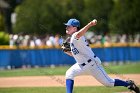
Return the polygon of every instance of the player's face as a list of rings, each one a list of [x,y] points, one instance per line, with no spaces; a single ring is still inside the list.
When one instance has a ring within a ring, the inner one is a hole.
[[[70,35],[72,35],[75,31],[76,33],[77,27],[69,26],[68,26],[66,28],[66,33]]]

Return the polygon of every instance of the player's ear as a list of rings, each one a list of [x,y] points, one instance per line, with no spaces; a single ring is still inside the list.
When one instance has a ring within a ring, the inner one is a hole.
[[[76,27],[73,28],[75,29],[73,30],[78,31],[78,28]]]

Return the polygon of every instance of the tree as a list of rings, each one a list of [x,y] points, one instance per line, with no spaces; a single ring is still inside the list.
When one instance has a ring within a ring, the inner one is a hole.
[[[65,31],[63,23],[71,17],[73,17],[80,18],[80,14],[82,10],[82,9],[81,5],[85,3],[82,3],[82,0],[78,0],[73,2],[70,1],[72,0],[53,0],[53,2],[52,4],[52,0],[40,0],[42,1],[36,0],[37,1],[31,0],[26,0],[20,5],[22,6],[17,7],[17,21],[14,27],[14,30],[16,33],[23,32],[27,34],[43,34],[43,35],[47,33],[48,34],[54,34],[59,33],[63,35],[65,34]],[[33,2],[35,3],[32,3]]]
[[[0,31],[4,31],[4,20],[2,14],[0,12]]]
[[[25,0],[21,5],[17,7],[15,11],[16,11],[17,15],[17,20],[15,25],[14,26],[14,34],[15,32],[18,33],[25,33],[27,34],[37,32],[39,33],[39,24],[38,24],[41,12],[40,12],[41,10],[42,2],[41,2],[37,0],[33,1],[35,0]],[[32,3],[33,2],[35,3]]]
[[[2,4],[2,8],[1,8],[3,16],[4,16],[4,21],[5,31],[9,33],[13,33],[12,29],[11,16],[12,13],[17,5],[20,4],[21,0],[3,0],[0,2],[4,2]]]
[[[87,23],[88,22],[94,19],[97,19],[98,21],[98,25],[94,29],[98,31],[95,33],[100,33],[98,34],[104,33],[108,33],[109,31],[108,22],[108,18],[113,6],[113,1],[111,0],[85,0],[85,8],[83,14],[83,22]]]
[[[97,33],[105,33],[109,32],[108,25],[108,17],[112,9],[113,4],[112,0],[71,0],[53,0],[53,2],[52,4],[52,0],[40,0],[42,1],[35,0],[37,1],[31,0],[25,0],[17,9],[17,21],[14,27],[14,31],[17,33],[21,32],[33,34],[46,34],[44,33],[52,34],[61,33],[63,36],[65,33],[65,31],[63,23],[67,21],[70,18],[75,18],[81,21],[81,27],[82,27],[90,21],[94,19],[95,17],[98,21],[98,26],[94,29],[97,30]],[[102,7],[101,5],[102,3]],[[32,3],[33,2],[35,3]]]
[[[140,28],[140,13],[138,11],[140,10],[139,5],[140,7],[140,1],[138,0],[131,0],[131,3],[130,0],[115,0],[115,4],[111,14],[110,19],[109,25],[110,29],[112,32],[113,33],[125,34],[129,35],[133,35],[139,32]]]

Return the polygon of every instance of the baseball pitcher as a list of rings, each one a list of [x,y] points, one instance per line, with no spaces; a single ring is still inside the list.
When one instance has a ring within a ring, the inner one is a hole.
[[[77,62],[66,71],[66,91],[67,93],[71,93],[73,92],[74,78],[75,77],[79,75],[88,74],[92,75],[93,77],[101,83],[106,86],[112,87],[117,86],[124,86],[133,91],[136,93],[140,93],[139,89],[134,82],[134,81],[131,80],[125,81],[118,79],[114,79],[109,77],[102,66],[101,63],[100,59],[95,55],[89,46],[88,42],[87,41],[84,36],[84,35],[88,30],[91,27],[96,26],[97,22],[97,20],[95,19],[90,22],[84,27],[82,29],[78,29],[80,28],[80,22],[76,19],[72,19],[74,18],[70,19],[69,19],[67,23],[65,23],[66,27],[66,33],[70,35],[71,36],[62,46],[63,51],[67,54],[74,57],[76,61]]]

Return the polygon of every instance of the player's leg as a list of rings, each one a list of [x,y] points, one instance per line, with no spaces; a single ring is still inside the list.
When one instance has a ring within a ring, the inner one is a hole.
[[[66,79],[66,93],[72,93],[74,84],[74,80],[70,79]]]
[[[108,76],[101,64],[101,62],[99,58],[97,56],[94,61],[95,61],[94,65],[92,65],[91,74],[101,83],[106,86],[111,86],[109,87],[116,86],[121,86],[130,87],[128,88],[136,92],[137,93],[139,93],[139,91],[138,87],[133,83],[135,82],[122,81],[124,80],[117,79],[113,79]]]
[[[77,63],[75,64],[66,71],[66,92],[68,93],[72,93],[74,84],[74,77],[80,75],[84,73],[84,71]]]
[[[126,82],[119,79],[113,79],[109,77],[101,65],[95,63],[93,66],[92,71],[93,72],[91,72],[94,77],[101,83],[106,86],[112,87],[115,86],[126,86],[126,87],[130,84]]]

